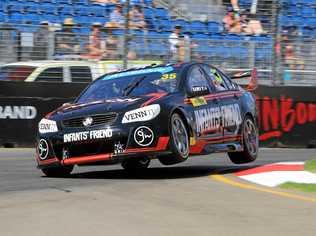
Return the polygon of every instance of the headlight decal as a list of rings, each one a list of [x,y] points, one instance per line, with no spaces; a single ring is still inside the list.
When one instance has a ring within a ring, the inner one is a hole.
[[[158,104],[155,104],[151,105],[136,109],[125,113],[122,122],[123,124],[127,123],[138,122],[148,121],[153,119],[159,115],[160,111],[160,105]]]
[[[56,121],[51,120],[43,118],[39,123],[38,125],[39,133],[43,134],[46,133],[50,133],[57,132],[58,130],[57,124]]]

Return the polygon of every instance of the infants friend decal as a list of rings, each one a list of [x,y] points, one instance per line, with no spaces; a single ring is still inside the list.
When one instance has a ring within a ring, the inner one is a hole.
[[[241,113],[240,108],[238,104],[232,104],[230,105],[219,106],[217,107],[200,109],[195,111],[197,130],[198,133],[204,133],[210,130],[216,130],[220,128],[220,127],[239,126],[242,122]]]
[[[111,138],[113,134],[113,133],[112,129],[108,128],[107,129],[101,130],[84,131],[82,132],[70,133],[64,134],[63,139],[64,139],[64,143],[74,142],[90,140],[102,139],[107,138]]]

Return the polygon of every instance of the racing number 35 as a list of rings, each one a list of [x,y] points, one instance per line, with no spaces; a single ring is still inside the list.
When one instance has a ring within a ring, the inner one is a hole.
[[[177,75],[176,73],[171,73],[167,74],[163,74],[161,78],[162,80],[175,79],[176,79]]]

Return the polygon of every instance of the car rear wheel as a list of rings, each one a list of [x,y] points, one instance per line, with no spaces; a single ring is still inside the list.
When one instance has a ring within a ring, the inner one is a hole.
[[[175,113],[171,116],[169,128],[170,126],[170,148],[172,152],[172,154],[164,156],[159,157],[159,161],[163,164],[166,165],[170,165],[182,162],[186,160],[188,160],[187,159],[189,155],[189,141],[187,129],[182,119],[179,114]]]
[[[69,176],[72,171],[74,167],[72,166],[62,166],[58,167],[46,168],[42,169],[42,172],[48,177],[65,177]]]
[[[147,169],[150,163],[150,159],[148,158],[143,158],[139,159],[132,159],[124,160],[121,165],[127,171],[135,171]]]
[[[250,116],[247,116],[244,121],[243,123],[242,130],[243,143],[244,149],[242,152],[232,152],[228,153],[228,155],[231,161],[236,164],[241,164],[248,163],[253,161],[257,159],[259,147],[259,137],[258,130],[253,120]]]

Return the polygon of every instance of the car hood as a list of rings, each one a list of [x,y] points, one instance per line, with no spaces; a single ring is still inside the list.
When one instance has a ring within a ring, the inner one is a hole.
[[[144,106],[152,104],[158,100],[166,95],[165,93],[154,93],[150,94],[136,97],[120,98],[115,98],[111,99],[103,100],[92,101],[87,103],[82,103],[66,104],[60,107],[50,114],[49,117],[55,120],[59,120],[68,119],[74,117],[84,116],[98,114],[102,114],[110,112],[124,112]]]

